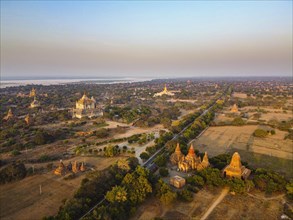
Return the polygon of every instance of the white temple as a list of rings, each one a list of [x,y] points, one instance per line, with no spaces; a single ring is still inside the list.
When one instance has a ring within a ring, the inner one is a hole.
[[[154,97],[156,97],[164,95],[170,96],[174,96],[174,93],[171,92],[167,90],[167,88],[165,84],[164,90],[162,92],[156,93],[155,92]]]

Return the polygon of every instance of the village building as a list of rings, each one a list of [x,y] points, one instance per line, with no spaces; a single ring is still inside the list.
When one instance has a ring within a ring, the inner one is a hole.
[[[223,173],[224,177],[231,178],[247,179],[251,172],[252,171],[246,168],[246,167],[241,164],[241,159],[239,154],[237,153],[239,152],[235,152],[232,157],[230,164],[225,167],[223,171]]]
[[[59,175],[62,176],[66,174],[66,168],[61,159],[59,165],[55,170],[54,173],[55,175]]]
[[[73,118],[78,118],[80,119],[84,117],[92,118],[93,117],[102,116],[103,114],[103,113],[102,109],[98,108],[97,109],[96,99],[95,101],[94,97],[88,98],[85,93],[80,100],[76,101],[76,106],[74,110],[73,111]]]
[[[153,97],[163,96],[164,95],[170,96],[174,96],[174,93],[170,91],[167,90],[167,86],[165,84],[164,90],[162,92],[156,93],[155,93]]]
[[[13,119],[14,116],[12,111],[10,107],[10,109],[8,111],[7,115],[2,119],[6,121],[7,121],[11,119]]]
[[[40,107],[40,103],[36,98],[36,96],[34,96],[34,100],[31,102],[30,107],[31,108],[36,108]]]
[[[175,187],[177,188],[181,188],[186,184],[186,180],[183,178],[177,175],[170,178],[170,184]]]

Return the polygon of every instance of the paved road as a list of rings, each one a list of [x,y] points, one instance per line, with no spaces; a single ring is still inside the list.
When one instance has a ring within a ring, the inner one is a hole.
[[[201,218],[200,220],[204,220],[211,214],[214,209],[225,197],[228,193],[230,189],[227,187],[225,187],[222,191],[220,195],[219,196],[209,208]]]

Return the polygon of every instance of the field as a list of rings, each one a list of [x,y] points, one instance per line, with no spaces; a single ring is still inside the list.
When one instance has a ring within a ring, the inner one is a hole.
[[[68,199],[72,197],[75,191],[79,188],[81,180],[86,176],[81,173],[75,178],[70,180],[64,180],[63,177],[55,176],[53,172],[49,172],[45,174],[31,176],[17,182],[0,186],[0,206],[1,220],[8,219],[19,219],[23,220],[30,219],[40,219],[45,216],[56,215],[63,199]],[[104,169],[119,159],[120,157],[109,158],[89,157],[83,158],[79,157],[74,159],[78,161],[84,161],[94,166],[99,170]],[[42,193],[40,196],[40,184],[42,188]],[[70,161],[63,161],[66,164]]]
[[[240,153],[242,160],[246,161],[254,167],[260,167],[269,168],[284,173],[288,176],[292,177],[293,153],[292,144],[292,140],[284,140],[285,132],[276,129],[276,135],[270,135],[265,138],[257,138],[252,135],[255,130],[262,126],[252,125],[238,127],[234,126],[226,126],[210,127],[200,138],[193,141],[195,148],[202,152],[208,151],[209,156],[215,156],[224,153],[232,153],[236,151]]]
[[[222,189],[203,189],[194,195],[193,201],[189,202],[189,203],[177,201],[174,204],[167,206],[162,205],[158,199],[152,198],[145,203],[141,205],[132,220],[140,219],[138,220],[154,219],[156,216],[166,220],[177,220],[181,219],[188,220],[195,219],[193,220],[201,219],[206,213],[210,213],[207,218],[211,220],[216,219],[225,219],[229,220],[238,219],[277,219],[281,216],[283,207],[282,203],[283,199],[283,195],[279,195],[269,198],[265,198],[262,194],[257,197],[253,194],[247,195],[231,195],[229,192],[217,206],[216,202],[222,193]]]

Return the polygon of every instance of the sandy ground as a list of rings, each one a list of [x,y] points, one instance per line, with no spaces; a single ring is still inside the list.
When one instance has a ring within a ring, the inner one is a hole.
[[[283,207],[281,198],[274,199],[267,201],[260,199],[256,199],[247,195],[238,195],[234,196],[230,194],[214,209],[214,210],[211,214],[207,219],[213,220],[216,219],[225,219],[229,220],[240,219],[256,219],[260,220],[275,219],[280,219],[282,212]]]
[[[80,173],[77,177],[71,180],[64,180],[63,177],[54,175],[53,172],[49,172],[49,173],[28,177],[20,181],[0,186],[0,219],[23,220],[27,220],[42,219],[42,217],[57,214],[58,211],[63,199],[68,199],[72,197],[75,191],[79,188],[81,180],[84,178],[84,173]],[[104,169],[119,159],[120,157],[107,158],[93,157],[77,157],[70,160],[84,161],[88,164],[95,165],[98,171]],[[40,196],[40,184],[42,187],[42,193]],[[63,162],[67,164],[69,160]]]
[[[244,99],[247,98],[247,94],[245,93],[240,93],[234,92],[233,95],[233,97],[240,98]]]

